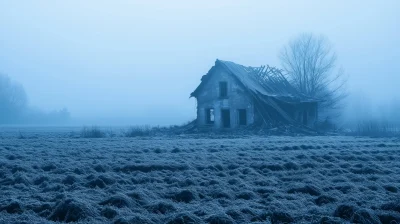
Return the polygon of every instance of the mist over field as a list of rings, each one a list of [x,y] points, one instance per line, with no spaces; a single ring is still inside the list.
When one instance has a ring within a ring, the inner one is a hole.
[[[360,114],[379,116],[383,107],[391,108],[400,98],[397,86],[400,81],[398,76],[400,51],[398,47],[400,38],[398,11],[400,7],[398,1],[300,1],[204,1],[197,3],[173,0],[167,3],[156,1],[67,1],[59,2],[40,0],[21,3],[16,1],[0,1],[0,72],[24,86],[31,106],[46,112],[67,108],[71,116],[70,122],[77,125],[88,124],[110,125],[139,124],[161,125],[180,124],[195,118],[196,108],[195,99],[189,99],[189,95],[200,82],[201,76],[207,73],[216,59],[228,60],[250,66],[270,65],[280,67],[278,54],[284,45],[300,33],[309,32],[326,36],[332,43],[338,57],[338,65],[343,67],[348,78],[347,86],[349,94],[343,119],[351,119]],[[362,104],[364,109],[354,108],[353,104]]]
[[[396,224],[400,223],[400,47],[400,0],[281,0],[212,1],[154,0],[84,0],[55,1],[49,0],[13,1],[0,0],[0,224],[110,223],[115,224],[238,224],[246,223],[289,224]]]

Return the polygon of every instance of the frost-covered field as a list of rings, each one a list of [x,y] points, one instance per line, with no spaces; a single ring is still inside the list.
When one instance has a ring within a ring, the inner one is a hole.
[[[95,139],[79,138],[74,131],[65,128],[51,129],[41,129],[1,128],[0,136],[0,223],[49,223],[58,222],[103,223],[224,223],[341,223],[345,222],[366,223],[389,223],[393,220],[400,221],[400,139],[385,139],[342,137],[255,137],[208,139],[191,136],[183,136],[146,139],[119,137]]]

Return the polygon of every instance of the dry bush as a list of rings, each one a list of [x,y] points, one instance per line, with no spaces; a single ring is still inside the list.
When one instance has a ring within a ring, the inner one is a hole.
[[[153,128],[147,125],[143,125],[145,126],[133,126],[128,129],[125,133],[125,136],[128,137],[139,137],[150,136],[153,132]]]
[[[84,138],[102,138],[106,137],[106,133],[96,126],[91,126],[93,127],[83,127],[81,131],[81,137]]]

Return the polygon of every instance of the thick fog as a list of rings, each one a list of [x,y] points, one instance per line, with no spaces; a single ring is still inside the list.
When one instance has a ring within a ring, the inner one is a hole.
[[[383,107],[388,107],[400,97],[399,85],[400,81],[400,0],[373,1],[358,0],[352,1],[227,1],[176,1],[100,1],[96,0],[78,1],[6,1],[0,1],[0,73],[7,75],[24,86],[31,106],[46,111],[68,108],[75,124],[179,124],[195,118],[196,104],[194,99],[189,99],[190,94],[200,82],[200,78],[211,68],[217,58],[251,66],[266,64],[279,67],[278,53],[286,43],[300,33],[307,32],[326,35],[333,44],[338,57],[338,63],[345,69],[348,79],[349,101],[354,105],[347,107],[346,113],[349,117],[356,108],[363,108],[373,114]],[[354,107],[355,102],[364,105]]]

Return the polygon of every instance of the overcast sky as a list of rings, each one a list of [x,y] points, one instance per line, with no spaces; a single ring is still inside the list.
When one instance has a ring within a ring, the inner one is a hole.
[[[111,1],[91,0],[48,1],[42,0],[0,0],[0,72],[23,84],[29,96],[31,105],[46,110],[68,108],[73,117],[94,123],[111,122],[113,118],[121,118],[124,122],[156,124],[181,123],[195,117],[195,99],[189,99],[189,95],[199,83],[201,76],[207,72],[217,59],[227,60],[246,65],[257,66],[264,64],[279,66],[278,53],[286,43],[300,33],[311,32],[327,36],[334,45],[340,64],[349,76],[348,86],[351,93],[374,98],[375,101],[386,98],[400,97],[400,0],[371,1],[363,0],[347,1],[343,0],[327,1],[312,0],[306,1],[257,1],[211,0],[193,1],[179,0],[161,1],[115,0]]]

